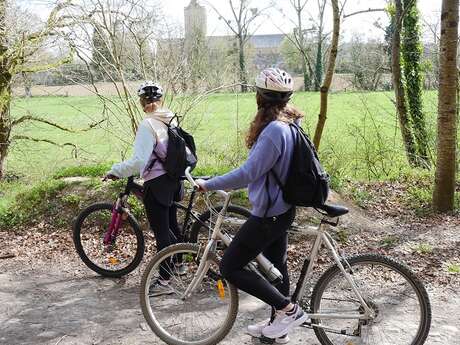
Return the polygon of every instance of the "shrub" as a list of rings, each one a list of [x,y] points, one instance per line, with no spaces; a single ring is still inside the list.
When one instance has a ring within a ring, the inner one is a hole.
[[[62,169],[55,173],[53,177],[56,179],[58,178],[71,177],[81,176],[94,177],[101,177],[105,175],[110,169],[113,163],[100,163],[100,164],[85,166],[75,166]]]
[[[46,211],[53,211],[56,207],[56,205],[48,201],[56,196],[66,185],[65,182],[58,180],[48,180],[38,184],[27,190],[22,192],[17,195],[14,202],[8,207],[1,211],[0,216],[0,228],[5,228],[14,226],[20,224],[29,222],[43,216]]]

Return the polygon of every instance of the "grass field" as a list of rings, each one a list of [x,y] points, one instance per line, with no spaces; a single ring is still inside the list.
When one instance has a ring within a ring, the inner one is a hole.
[[[330,174],[337,179],[390,179],[397,178],[408,170],[401,141],[391,93],[380,92],[376,93],[334,93],[330,95],[328,118],[326,125],[320,152],[322,159]],[[76,159],[69,147],[61,148],[45,143],[18,141],[12,148],[7,161],[7,171],[23,177],[29,182],[44,179],[64,167],[116,161],[129,154],[132,137],[129,126],[105,122],[91,131],[79,133],[67,133],[43,124],[29,123],[17,129],[16,134],[50,139],[59,143],[73,142],[79,146]],[[200,166],[213,171],[224,171],[244,160],[247,153],[243,142],[244,134],[256,109],[254,94],[220,94],[212,95],[193,109],[184,122],[195,136],[199,152]],[[84,128],[90,123],[103,118],[103,107],[96,97],[49,97],[16,99],[11,110],[15,116],[31,113],[72,128]],[[303,126],[308,132],[313,133],[319,109],[319,93],[298,92],[292,102],[306,114]],[[430,135],[434,143],[437,97],[436,92],[425,92],[424,97],[424,109],[428,119]],[[4,196],[9,194],[5,190],[20,189],[23,183],[7,186],[3,183]],[[177,101],[171,106],[174,111],[180,107]]]

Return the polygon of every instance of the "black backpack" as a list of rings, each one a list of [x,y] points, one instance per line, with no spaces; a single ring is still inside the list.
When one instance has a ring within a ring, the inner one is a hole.
[[[170,124],[166,124],[168,131],[168,144],[166,158],[162,161],[157,155],[157,159],[161,161],[168,176],[174,179],[178,179],[183,176],[187,167],[191,167],[192,171],[194,169],[197,163],[196,146],[193,136],[179,126],[171,126]],[[154,166],[155,160],[153,160],[149,166],[150,169]],[[156,155],[155,152],[152,153]]]
[[[327,199],[329,192],[329,176],[324,170],[319,160],[315,147],[301,127],[295,124],[290,124],[290,129],[293,137],[294,145],[292,159],[289,168],[286,183],[283,185],[274,171],[270,170],[282,191],[284,200],[288,203],[293,205],[307,207],[316,207],[324,205]]]

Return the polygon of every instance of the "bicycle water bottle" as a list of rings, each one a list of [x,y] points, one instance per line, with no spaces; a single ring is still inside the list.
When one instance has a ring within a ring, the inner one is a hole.
[[[280,284],[283,280],[283,276],[279,270],[266,258],[262,255],[258,255],[258,260],[260,264],[259,266],[259,270],[263,273],[267,280],[274,285]]]

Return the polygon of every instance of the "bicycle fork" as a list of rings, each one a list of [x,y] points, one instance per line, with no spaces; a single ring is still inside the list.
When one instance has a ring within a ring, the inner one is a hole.
[[[219,213],[211,236],[211,240],[207,243],[196,273],[190,284],[184,293],[183,300],[189,297],[201,282],[208,270],[210,266],[208,258],[209,253],[215,248],[217,244],[217,240],[223,237],[221,234],[221,226],[227,209],[230,202],[230,194],[225,194],[225,199],[222,210]]]
[[[107,230],[105,234],[104,235],[103,243],[105,246],[109,246],[113,244],[116,237],[122,221],[122,212],[121,201],[119,198],[112,209],[112,214],[111,221]]]

